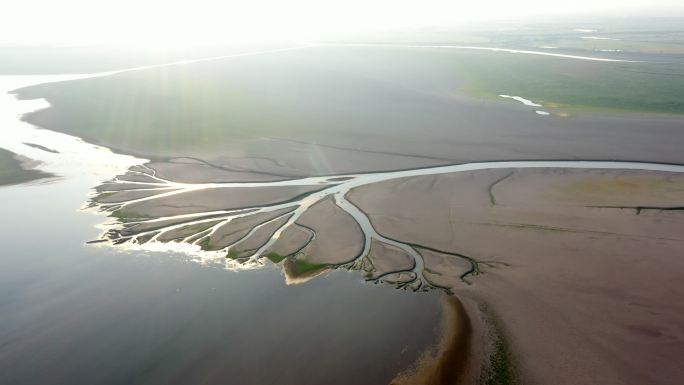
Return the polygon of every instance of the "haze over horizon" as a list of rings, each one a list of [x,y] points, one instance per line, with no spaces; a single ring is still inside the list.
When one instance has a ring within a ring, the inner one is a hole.
[[[461,3],[438,0],[417,1],[361,0],[336,0],[323,3],[310,0],[288,2],[286,7],[276,0],[235,0],[224,2],[213,0],[190,1],[186,0],[100,1],[70,0],[56,5],[48,0],[27,0],[18,5],[0,5],[0,43],[9,44],[129,44],[143,46],[169,46],[208,43],[244,43],[274,40],[314,40],[421,27],[474,28],[488,22],[538,20],[548,17],[570,19],[580,19],[594,15],[616,17],[641,16],[674,16],[684,14],[684,4],[676,0],[645,1],[641,0],[582,0],[562,4],[540,0],[522,0],[514,2],[495,0]]]

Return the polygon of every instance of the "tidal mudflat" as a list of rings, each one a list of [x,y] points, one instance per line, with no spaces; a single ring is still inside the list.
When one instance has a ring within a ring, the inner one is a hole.
[[[681,309],[671,306],[684,293],[667,285],[681,279],[684,218],[684,166],[647,163],[567,161],[480,162],[476,163],[393,172],[329,176],[271,182],[221,183],[185,183],[168,180],[149,167],[139,167],[100,186],[92,204],[117,219],[106,232],[103,239],[135,249],[173,249],[189,252],[202,262],[218,261],[233,270],[252,269],[273,263],[280,265],[287,282],[300,284],[332,269],[357,270],[366,280],[415,291],[441,290],[465,299],[473,317],[487,317],[477,308],[480,303],[494,304],[498,317],[508,321],[502,326],[515,342],[517,370],[544,383],[555,381],[560,370],[574,381],[591,368],[591,380],[619,383],[637,377],[650,381],[681,376],[681,369],[665,358],[684,354],[684,336],[678,327],[684,320]],[[477,322],[472,336],[478,349],[489,340],[490,319]],[[467,374],[485,371],[486,353],[476,349]],[[570,356],[577,364],[576,369],[561,366]],[[587,335],[599,335],[597,342],[585,344]],[[552,334],[557,327],[570,328],[573,332]],[[598,355],[596,349],[611,349],[612,355]],[[650,375],[652,367],[658,366],[658,377]],[[655,313],[634,310],[643,308],[658,309]],[[590,317],[600,312],[607,317]]]
[[[8,276],[4,342],[7,381],[42,383],[55,376],[71,384],[85,377],[88,383],[168,382],[219,382],[238,377],[246,383],[425,383],[676,383],[684,374],[673,358],[684,356],[681,298],[684,189],[683,120],[680,115],[597,111],[609,105],[628,109],[635,99],[612,99],[610,86],[595,91],[597,110],[573,110],[567,106],[583,97],[578,86],[557,98],[559,89],[534,83],[532,88],[516,89],[515,74],[508,72],[494,96],[475,98],[471,85],[473,64],[533,63],[548,70],[544,81],[567,81],[553,71],[573,60],[572,76],[591,75],[581,80],[591,84],[598,68],[617,85],[621,76],[648,64],[543,55],[511,56],[512,52],[431,47],[321,45],[108,73],[66,82],[36,85],[14,91],[22,99],[45,98],[50,104],[23,117],[25,122],[77,136],[136,158],[106,152],[129,163],[95,182],[74,176],[51,190],[29,190],[44,197],[67,196],[59,210],[39,210],[17,222]],[[35,378],[27,358],[58,337],[57,351],[75,351],[62,358],[43,350],[37,360],[47,377]],[[680,109],[675,82],[648,109],[660,112]],[[94,227],[100,217],[82,218],[74,212],[90,189],[89,210],[108,214],[110,222]],[[50,158],[62,155],[63,148],[24,139],[21,145]],[[541,116],[529,105],[502,100],[498,95],[525,95],[515,100],[544,105],[551,115]],[[1,192],[18,203],[37,198],[17,186]],[[66,260],[51,259],[52,239],[74,253]],[[80,217],[77,234],[64,234],[58,223]],[[16,239],[34,240],[39,233],[38,251],[25,249]],[[54,269],[70,279],[40,281]],[[37,263],[27,268],[28,251]],[[64,281],[84,282],[76,289]],[[47,211],[51,218],[34,224]]]

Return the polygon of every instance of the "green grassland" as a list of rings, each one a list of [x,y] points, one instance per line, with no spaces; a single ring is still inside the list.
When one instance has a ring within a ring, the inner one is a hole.
[[[544,46],[552,46],[561,51],[571,50],[585,54],[598,54],[597,50],[605,49],[612,50],[621,50],[625,53],[640,54],[654,54],[665,57],[670,56],[673,62],[680,62],[684,53],[684,17],[668,17],[594,18],[589,19],[541,21],[510,25],[506,28],[484,30],[480,32],[488,45],[502,47],[534,49]],[[608,40],[587,39],[586,37],[610,38]]]
[[[531,55],[508,54],[471,54],[461,56],[455,63],[455,67],[463,74],[466,80],[463,90],[474,95],[494,97],[500,94],[518,95],[536,101],[561,107],[682,114],[684,110],[684,67],[671,64],[603,62],[597,62],[539,57]]]

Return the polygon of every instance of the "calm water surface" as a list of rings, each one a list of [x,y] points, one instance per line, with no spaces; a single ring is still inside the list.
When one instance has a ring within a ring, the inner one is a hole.
[[[389,382],[396,373],[409,366],[427,346],[438,339],[441,311],[438,293],[414,294],[362,282],[357,273],[334,272],[301,285],[287,286],[275,266],[253,271],[233,272],[197,264],[180,255],[120,251],[104,246],[84,245],[85,241],[96,239],[100,231],[95,227],[104,218],[79,210],[90,187],[96,185],[96,176],[78,177],[71,176],[48,182],[0,188],[2,210],[0,268],[0,384],[301,384],[380,384]]]

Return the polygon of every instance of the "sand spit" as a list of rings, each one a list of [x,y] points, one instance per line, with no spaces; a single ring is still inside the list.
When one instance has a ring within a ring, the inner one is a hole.
[[[442,301],[443,317],[442,336],[439,340],[439,345],[425,351],[422,357],[415,363],[413,367],[400,374],[392,381],[390,385],[417,385],[472,384],[476,382],[480,362],[476,359],[481,357],[468,357],[472,350],[473,330],[470,319],[464,306],[456,296],[443,296]]]
[[[684,245],[684,212],[660,209],[683,207],[684,177],[680,174],[634,171],[528,169],[516,170],[508,176],[500,171],[477,172],[389,181],[352,191],[350,200],[366,211],[380,233],[408,242],[425,243],[444,250],[457,250],[478,260],[492,260],[499,263],[483,267],[483,275],[471,279],[472,285],[461,285],[457,277],[451,276],[456,293],[488,304],[501,320],[525,383],[547,383],[676,384],[684,373],[671,357],[684,357],[684,308],[676,304],[684,293],[684,260],[680,259]],[[486,197],[489,189],[496,198],[495,205]],[[638,212],[641,205],[652,208]],[[419,199],[429,193],[430,200]]]

